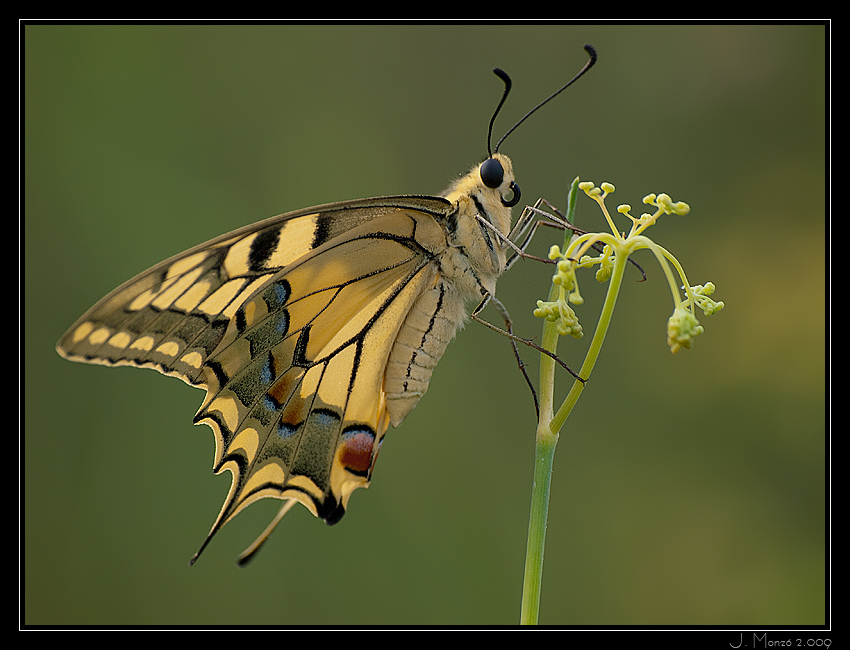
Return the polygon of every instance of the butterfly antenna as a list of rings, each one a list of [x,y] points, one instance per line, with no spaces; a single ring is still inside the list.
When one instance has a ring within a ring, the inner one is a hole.
[[[505,83],[505,92],[502,93],[502,98],[499,102],[499,104],[493,112],[493,117],[490,118],[490,127],[487,131],[487,158],[493,158],[493,151],[489,144],[493,141],[493,124],[503,105],[508,97],[508,93],[511,92],[511,86],[514,86],[513,82],[506,72],[500,68],[493,68],[493,74],[495,75]],[[499,145],[496,145],[496,151],[499,151]],[[503,144],[500,139],[499,144]]]
[[[508,74],[499,68],[494,68],[493,71],[505,84],[505,88],[501,99],[491,118],[489,125],[487,143],[488,158],[493,156],[491,146],[493,126],[496,118],[507,98],[512,86],[512,81]]]
[[[499,141],[495,147],[494,152],[498,152],[499,148],[504,140],[521,124],[532,114],[559,94],[577,80],[593,66],[597,60],[597,54],[595,49],[591,45],[587,44],[583,46],[589,57],[589,59],[582,69],[567,83],[533,108],[510,129],[505,134]],[[497,114],[507,95],[510,85],[510,79],[507,77],[507,87],[501,102],[497,108],[496,112]],[[505,73],[497,69],[493,71],[504,80],[507,76]],[[494,115],[490,125],[491,131],[495,114]],[[490,141],[488,136],[488,152],[490,152],[489,146]]]

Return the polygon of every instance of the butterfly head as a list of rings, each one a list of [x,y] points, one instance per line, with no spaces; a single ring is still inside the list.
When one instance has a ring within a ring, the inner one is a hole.
[[[488,188],[499,190],[501,203],[508,208],[512,207],[519,202],[521,195],[519,187],[513,179],[513,172],[510,160],[505,156],[501,154],[495,154],[480,164],[478,171],[481,182]],[[507,184],[507,188],[512,194],[510,198],[506,200],[503,188],[506,182],[506,176],[511,177]]]
[[[495,153],[474,167],[464,176],[458,179],[443,195],[448,200],[458,205],[462,213],[471,215],[478,214],[505,234],[510,230],[511,218],[511,208],[520,201],[520,189],[515,180],[512,164],[508,157],[500,153]]]

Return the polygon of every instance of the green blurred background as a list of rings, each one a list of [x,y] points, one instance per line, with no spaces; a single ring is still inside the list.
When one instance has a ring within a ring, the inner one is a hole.
[[[212,476],[213,435],[190,421],[204,394],[156,373],[71,364],[54,353],[55,341],[78,316],[109,290],[154,263],[216,235],[281,212],[332,201],[388,194],[437,193],[484,156],[487,123],[502,91],[492,67],[510,72],[515,88],[494,129],[497,136],[584,65],[586,41],[599,49],[598,67],[510,136],[501,150],[512,157],[525,204],[542,195],[562,206],[572,177],[616,184],[611,208],[663,191],[692,205],[688,217],[666,217],[648,233],[678,256],[694,284],[712,280],[727,309],[701,322],[707,330],[691,350],[673,357],[665,345],[665,325],[673,308],[663,275],[645,254],[648,283],[626,281],[600,362],[560,440],[553,483],[540,622],[561,625],[818,625],[826,621],[825,250],[825,26],[422,25],[418,26],[72,26],[29,25],[24,28],[25,276],[24,621],[28,624],[146,625],[515,624],[518,620],[536,423],[531,400],[503,338],[470,324],[449,348],[424,399],[400,429],[388,433],[370,490],[356,492],[344,521],[331,529],[297,507],[250,566],[240,570],[233,561],[278,510],[275,500],[256,504],[224,529],[193,568],[186,565],[211,526],[230,485],[230,475]],[[502,279],[498,291],[524,336],[540,335],[533,302],[547,294],[551,268],[524,261]],[[592,332],[603,289],[588,274],[581,285],[588,302],[578,315]],[[593,203],[579,196],[580,226],[605,227]],[[562,342],[561,355],[577,367],[589,340]],[[542,232],[538,253],[559,238]]]

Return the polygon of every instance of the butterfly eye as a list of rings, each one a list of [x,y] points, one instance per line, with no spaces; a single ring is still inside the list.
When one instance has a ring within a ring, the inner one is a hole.
[[[504,172],[501,163],[492,157],[483,162],[480,168],[480,174],[482,182],[489,188],[494,189],[498,187],[503,182],[504,176]]]
[[[509,200],[505,200],[505,198],[501,197],[502,204],[506,207],[512,207],[516,205],[520,200],[521,194],[519,186],[514,182],[512,181],[509,186],[513,194],[512,198]]]

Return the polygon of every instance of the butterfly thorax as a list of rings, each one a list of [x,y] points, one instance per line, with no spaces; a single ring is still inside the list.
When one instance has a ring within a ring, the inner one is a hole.
[[[504,179],[497,188],[489,188],[481,181],[480,164],[446,190],[443,196],[456,205],[453,227],[447,234],[450,249],[444,257],[442,268],[444,275],[455,278],[459,289],[465,290],[467,300],[480,300],[483,289],[494,296],[496,281],[506,267],[506,247],[504,242],[511,228],[511,209],[504,204],[503,197],[510,192],[510,186],[514,179],[511,161],[502,154],[494,154],[493,158],[500,162],[504,171]]]

